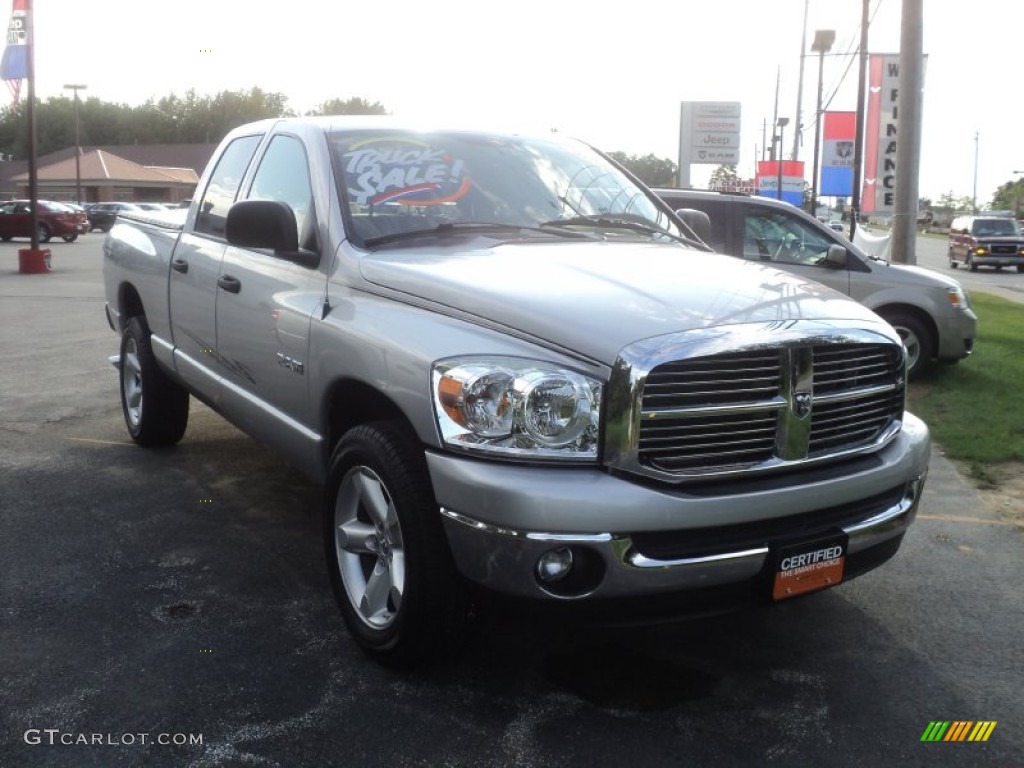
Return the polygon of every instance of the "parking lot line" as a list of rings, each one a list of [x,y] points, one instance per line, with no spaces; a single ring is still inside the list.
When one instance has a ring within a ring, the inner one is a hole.
[[[97,439],[71,437],[64,438],[69,441],[90,443],[97,444],[123,446],[131,446],[135,444],[130,441],[116,441]]]
[[[931,520],[962,523],[974,523],[988,525],[1010,526],[1011,527],[1020,526],[1021,523],[1010,521],[997,520],[963,516],[930,515],[924,514],[918,514],[916,519],[923,520]]]

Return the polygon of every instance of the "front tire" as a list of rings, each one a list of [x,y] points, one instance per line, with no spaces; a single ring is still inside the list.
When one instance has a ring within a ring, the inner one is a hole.
[[[120,383],[122,410],[126,425],[133,440],[141,445],[149,447],[173,445],[181,439],[187,426],[189,407],[189,396],[186,390],[166,376],[159,367],[152,352],[150,333],[144,317],[137,316],[130,319],[122,336],[120,351]]]
[[[51,237],[51,233],[49,228],[44,224],[40,223],[37,228],[37,237],[40,243],[46,243],[50,241]]]
[[[374,659],[386,665],[405,666],[436,659],[451,650],[468,617],[464,585],[453,563],[422,452],[414,435],[398,423],[378,422],[354,427],[341,438],[334,452],[330,466],[324,504],[323,527],[329,576],[343,618],[355,642]]]
[[[903,341],[906,352],[907,362],[908,378],[915,379],[922,375],[930,366],[934,355],[935,345],[933,334],[925,323],[909,313],[896,311],[897,312],[880,312],[881,316],[895,329]]]

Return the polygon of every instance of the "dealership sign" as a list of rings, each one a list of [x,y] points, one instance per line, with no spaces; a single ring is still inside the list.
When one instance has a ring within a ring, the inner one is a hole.
[[[891,212],[894,206],[897,162],[896,149],[898,126],[898,100],[899,54],[878,54],[869,56],[869,68],[864,163],[864,178],[861,209],[864,213],[879,212]]]
[[[681,102],[679,163],[681,187],[689,187],[689,166],[693,164],[738,165],[740,157],[740,122],[741,106],[739,102]]]

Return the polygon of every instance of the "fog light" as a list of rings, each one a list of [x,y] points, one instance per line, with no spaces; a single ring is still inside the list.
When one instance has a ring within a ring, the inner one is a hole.
[[[566,546],[545,553],[539,558],[536,567],[536,573],[540,581],[547,583],[552,583],[560,581],[568,575],[573,566],[574,557],[571,550]]]

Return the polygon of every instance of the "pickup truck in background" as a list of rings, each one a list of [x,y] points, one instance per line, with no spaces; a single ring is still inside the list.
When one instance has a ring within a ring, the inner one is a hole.
[[[906,359],[900,337],[873,312],[818,283],[707,251],[681,219],[595,148],[560,136],[415,129],[387,118],[270,119],[230,132],[213,156],[188,211],[120,216],[104,242],[107,321],[122,339],[116,359],[125,424],[133,440],[144,446],[171,445],[183,437],[193,396],[324,484],[323,535],[330,580],[350,634],[373,658],[409,664],[445,652],[464,627],[473,601],[501,595],[602,617],[673,616],[781,600],[837,585],[893,557],[915,516],[930,457],[928,428],[905,409]]]
[[[898,265],[869,255],[832,228],[789,203],[766,197],[685,189],[655,189],[656,193],[674,210],[699,210],[710,218],[710,229],[706,240],[716,251],[756,262],[768,263],[807,279],[816,280],[855,299],[882,316],[897,330],[907,346],[909,374],[915,379],[936,362],[954,363],[971,354],[978,324],[966,293],[957,281],[933,271],[909,265]]]

